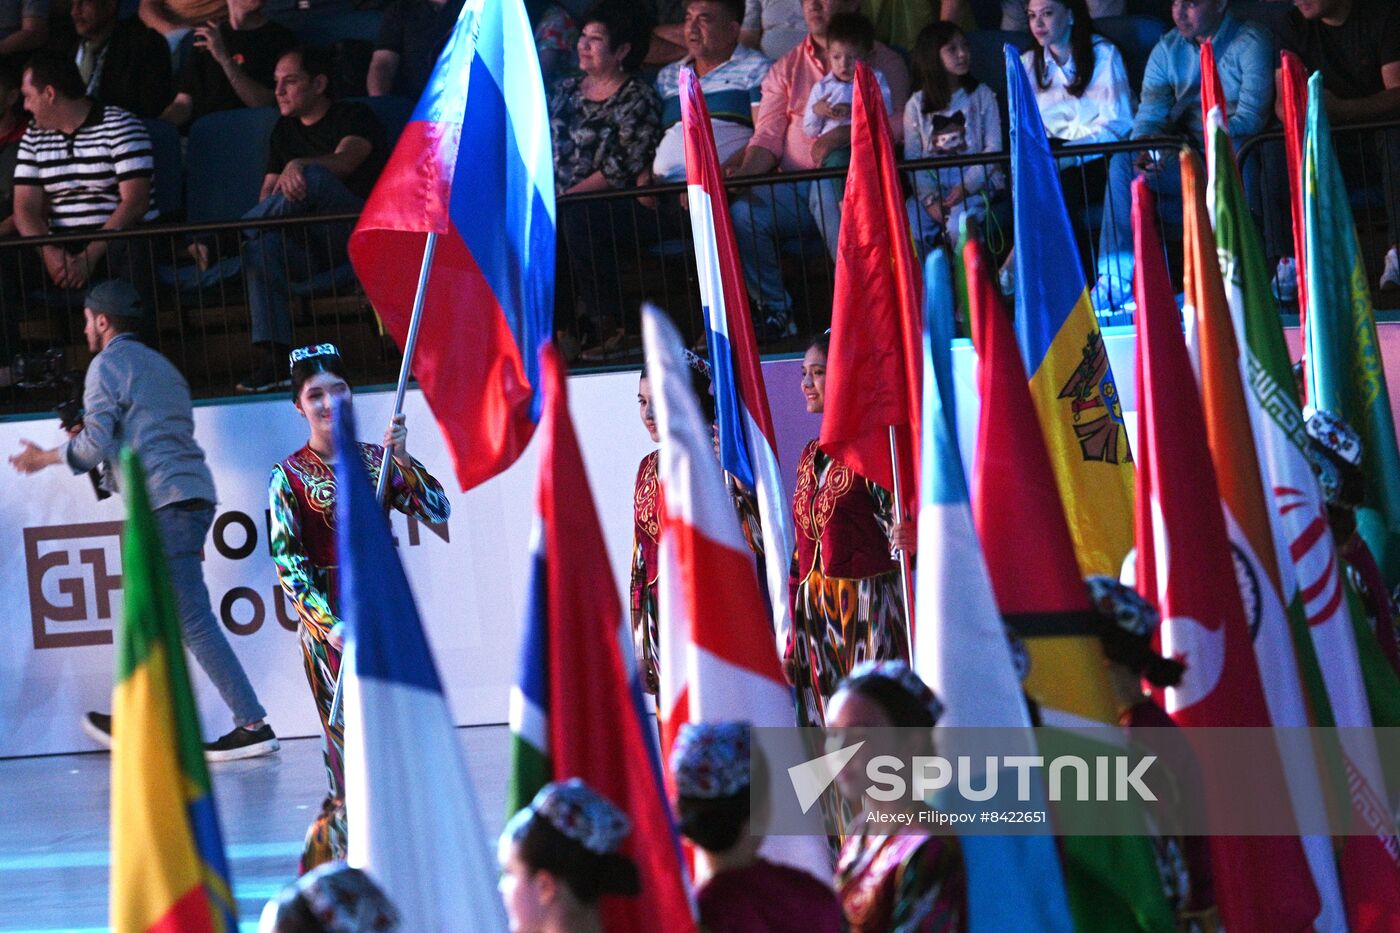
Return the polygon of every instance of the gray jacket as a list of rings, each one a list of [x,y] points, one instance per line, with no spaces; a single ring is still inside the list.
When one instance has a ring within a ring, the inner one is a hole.
[[[216,501],[214,484],[202,450],[195,441],[190,392],[186,380],[171,362],[130,334],[119,334],[92,360],[85,377],[83,430],[60,447],[60,455],[76,475],[102,465],[103,487],[118,492],[117,458],[122,446],[132,446],[146,471],[150,503],[154,509],[191,500]]]

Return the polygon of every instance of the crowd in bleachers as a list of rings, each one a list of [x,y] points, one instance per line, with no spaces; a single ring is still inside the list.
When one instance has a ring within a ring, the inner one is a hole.
[[[950,242],[966,215],[991,232],[1005,283],[1015,274],[1007,175],[997,164],[967,165],[967,157],[1006,150],[1004,42],[1019,46],[1053,145],[1076,146],[1169,136],[1202,142],[1198,43],[1213,38],[1235,145],[1277,126],[1274,78],[1278,48],[1291,48],[1324,74],[1334,123],[1400,119],[1400,7],[1382,0],[672,0],[533,0],[528,4],[547,89],[558,196],[611,191],[619,196],[566,201],[560,212],[560,333],[581,338],[584,359],[606,359],[637,343],[624,311],[642,297],[624,270],[638,256],[684,239],[688,221],[680,198],[644,196],[637,188],[685,178],[679,102],[679,69],[692,66],[700,77],[725,173],[738,180],[844,165],[849,153],[851,72],[857,59],[869,62],[884,87],[892,132],[907,158],[962,156],[962,164],[909,175],[909,217],[921,251]],[[458,0],[237,0],[10,0],[0,3],[0,236],[70,235],[40,249],[0,248],[4,360],[21,348],[17,308],[55,293],[73,296],[98,277],[125,277],[144,293],[173,289],[188,295],[236,278],[245,293],[255,353],[241,388],[258,392],[285,382],[276,364],[292,341],[291,301],[355,283],[345,255],[348,221],[277,228],[260,220],[357,213],[459,14]],[[732,215],[761,340],[794,336],[792,274],[783,264],[794,240],[816,242],[828,275],[840,228],[841,178],[744,186],[732,193]],[[1130,301],[1131,263],[1128,186],[1134,174],[1148,175],[1169,226],[1181,212],[1174,149],[1155,146],[1145,151],[1064,156],[1062,177],[1097,309],[1109,315]],[[1385,211],[1384,262],[1377,286],[1400,288],[1400,128],[1344,150],[1352,176]],[[1266,144],[1247,167],[1285,305],[1292,272],[1282,144]],[[157,257],[145,239],[78,236],[174,221],[229,224],[224,235],[189,235]]]

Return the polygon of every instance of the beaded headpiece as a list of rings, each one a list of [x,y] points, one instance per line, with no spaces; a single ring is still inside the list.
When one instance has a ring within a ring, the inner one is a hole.
[[[334,344],[328,343],[305,346],[292,350],[289,355],[289,365],[293,367],[300,362],[317,357],[337,357],[341,356],[340,352]]]
[[[928,711],[935,724],[944,712],[944,707],[932,690],[905,662],[896,660],[866,661],[859,664],[851,671],[848,680],[869,676],[875,676],[893,682]]]
[[[513,816],[507,824],[504,833],[508,838],[516,839],[523,835],[532,819],[542,818],[563,835],[599,856],[614,853],[631,830],[630,820],[622,811],[577,777],[566,781],[547,784],[536,794],[531,803]]]
[[[750,785],[751,729],[747,722],[722,722],[718,723],[687,723],[682,725],[673,747],[670,762],[679,795],[687,798],[708,799],[732,797]]]
[[[1085,582],[1088,587],[1091,601],[1099,614],[1127,633],[1139,637],[1148,637],[1161,623],[1160,613],[1135,590],[1110,576],[1097,575],[1086,578]]]

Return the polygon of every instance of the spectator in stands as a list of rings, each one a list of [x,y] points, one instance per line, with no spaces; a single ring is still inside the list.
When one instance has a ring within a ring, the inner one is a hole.
[[[162,36],[135,18],[118,21],[118,0],[72,0],[71,15],[78,38],[74,59],[90,97],[102,104],[120,107],[140,117],[151,118],[159,116],[171,102],[174,93],[168,47]]]
[[[1201,103],[1200,44],[1208,39],[1212,41],[1226,104],[1227,128],[1236,145],[1263,129],[1270,117],[1273,98],[1273,40],[1259,24],[1238,20],[1228,12],[1229,0],[1174,0],[1172,12],[1175,28],[1163,35],[1151,53],[1144,76],[1140,103],[1130,135],[1135,139],[1174,133],[1186,133],[1200,145],[1204,141]],[[1169,149],[1117,154],[1111,157],[1098,260],[1098,281],[1091,296],[1095,308],[1103,312],[1122,307],[1132,294],[1133,248],[1130,184],[1137,173],[1145,176],[1156,195],[1159,215],[1179,225],[1181,213],[1181,183],[1177,151]]]
[[[533,11],[530,17],[544,84],[547,88],[559,77],[577,67],[577,57],[576,50],[579,32],[575,17],[563,4],[552,2],[537,2],[528,5]]]
[[[694,68],[710,113],[717,152],[722,164],[739,158],[753,133],[754,112],[757,108],[763,79],[773,63],[762,53],[738,44],[743,0],[687,0],[684,36],[688,57],[662,69],[655,84],[662,101],[662,122],[666,129],[658,145],[652,167],[654,179],[665,182],[685,179],[684,136],[680,111],[679,80],[682,67]]]
[[[834,14],[855,12],[857,0],[803,0],[803,13],[809,32],[805,39],[775,63],[764,80],[755,131],[739,163],[729,173],[741,177],[780,171],[804,170],[818,167],[831,150],[849,144],[849,129],[840,130],[814,141],[803,132],[802,116],[812,89],[829,70],[827,29]],[[733,201],[731,209],[748,288],[758,307],[755,319],[762,340],[794,335],[797,328],[791,317],[791,300],[782,283],[778,244],[782,238],[820,233],[828,244],[835,244],[839,227],[839,204],[815,199],[835,192],[832,187],[800,182],[793,185],[758,185]],[[901,113],[909,92],[909,73],[899,54],[877,41],[871,56],[871,65],[884,76],[890,88],[894,110]],[[902,136],[902,121],[892,123],[896,137]]]
[[[650,32],[649,18],[638,15],[623,2],[598,3],[584,15],[577,49],[581,74],[563,78],[550,90],[549,101],[556,193],[560,195],[634,187],[649,180],[649,171],[661,134],[661,104],[653,85],[635,75],[646,53]],[[626,330],[618,316],[623,304],[617,263],[636,227],[637,203],[631,198],[565,206],[558,217],[574,278],[580,291],[582,336],[585,350],[607,354],[621,349]]]
[[[44,236],[54,233],[123,230],[157,217],[152,191],[154,164],[149,134],[139,119],[118,107],[99,105],[86,97],[84,83],[70,56],[54,51],[36,52],[23,74],[21,89],[25,108],[33,117],[20,142],[14,176],[14,223],[22,236]],[[106,265],[106,276],[126,279],[148,295],[150,290],[149,246],[130,239],[93,240],[83,243],[39,246],[39,255],[50,280],[60,288],[82,289]]]
[[[396,95],[416,100],[424,90],[439,56],[458,18],[464,0],[396,0],[384,10],[366,83],[370,96]]]
[[[651,12],[654,24],[651,29],[651,36],[644,64],[649,67],[661,67],[682,59],[686,54],[684,27],[686,0],[653,0]]]
[[[0,0],[0,58],[7,58],[13,61],[21,61],[26,54],[42,47],[48,41],[50,5],[49,0]]]
[[[913,160],[936,156],[999,152],[1003,146],[1000,113],[996,94],[970,74],[971,52],[964,32],[952,22],[940,21],[922,29],[915,44],[914,63],[921,86],[910,98],[903,113],[905,158]],[[939,241],[956,241],[962,215],[984,219],[993,199],[1005,190],[1005,177],[998,166],[975,165],[922,171],[914,174],[914,197],[908,202],[911,224],[922,254]]]
[[[296,45],[296,39],[287,28],[268,19],[263,12],[264,0],[227,0],[228,20],[220,23],[208,22],[194,28],[194,48],[181,69],[175,98],[161,116],[166,120],[182,127],[207,114],[236,108],[274,105],[273,68],[283,54]]]
[[[138,15],[142,22],[163,35],[172,51],[193,28],[224,19],[228,14],[226,0],[140,0]]]
[[[1013,31],[1022,32],[1031,31],[1025,0],[1001,0],[1002,20],[1000,28],[1005,31]],[[1087,0],[1086,4],[1090,18],[1095,19],[1126,15],[1126,0]]]
[[[740,41],[749,47],[761,50],[765,55],[774,60],[781,58],[804,40],[807,34],[802,0],[746,0]]]
[[[1051,145],[1104,143],[1126,139],[1133,126],[1131,90],[1123,58],[1114,44],[1094,31],[1085,0],[1028,0],[1026,7],[1035,46],[1020,56],[1031,83]],[[1060,180],[1066,204],[1077,227],[1076,238],[1081,245],[1089,243],[1089,232],[1084,222],[1083,205],[1101,203],[1106,183],[1106,162],[1100,155],[1060,160]]]
[[[361,209],[387,156],[387,140],[378,120],[365,104],[332,100],[328,93],[333,69],[330,55],[320,50],[297,47],[278,58],[274,73],[277,103],[281,116],[271,132],[268,164],[258,205],[244,215],[247,219],[350,213]],[[289,306],[291,278],[315,276],[346,262],[350,225],[341,223],[297,229],[261,228],[250,232],[244,250],[253,343],[266,352],[252,375],[236,387],[242,392],[259,392],[288,384],[285,364],[293,333]]]
[[[1294,0],[1285,46],[1300,54],[1307,72],[1322,71],[1327,112],[1335,125],[1351,122],[1390,120],[1400,117],[1400,6],[1393,0]],[[1380,284],[1382,289],[1400,289],[1400,178],[1400,130],[1390,129],[1378,132],[1362,146],[1338,145],[1344,173],[1354,178],[1375,177],[1375,166],[1363,164],[1377,157],[1384,188],[1390,246]]]
[[[11,66],[0,64],[0,237],[16,236],[17,230],[13,215],[13,184],[21,141],[26,131],[26,120],[20,104],[21,93],[19,71]],[[0,362],[7,363],[14,352],[10,348],[0,352]]]

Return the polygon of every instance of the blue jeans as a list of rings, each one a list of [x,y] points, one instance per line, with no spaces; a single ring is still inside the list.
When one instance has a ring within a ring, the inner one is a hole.
[[[297,227],[265,228],[249,231],[244,253],[253,343],[292,344],[292,323],[290,309],[290,287],[293,279],[306,279],[335,268],[348,260],[349,224],[315,224]],[[364,200],[352,192],[329,170],[316,164],[304,169],[307,190],[304,199],[295,202],[279,192],[272,194],[245,214],[243,219],[255,219],[355,212],[363,208]]]
[[[805,240],[819,233],[827,245],[828,254],[834,259],[839,235],[840,201],[836,183],[799,182],[794,184],[756,186],[731,203],[731,213],[748,292],[764,308],[771,311],[789,311],[792,301],[782,283],[780,245],[782,239],[796,237]]]
[[[1133,163],[1135,153],[1121,152],[1110,157],[1097,264],[1097,275],[1110,279],[1116,299],[1122,300],[1131,295],[1134,267],[1134,241],[1132,223],[1131,184],[1138,172]],[[1156,195],[1156,207],[1160,222],[1170,227],[1179,227],[1182,222],[1183,201],[1178,154],[1163,150],[1159,170],[1145,174],[1149,187]]]
[[[177,503],[157,509],[154,514],[168,564],[171,583],[185,645],[209,677],[232,712],[235,726],[247,725],[264,719],[265,711],[214,615],[202,572],[201,551],[214,518],[214,505],[208,504],[189,507],[195,503]]]

